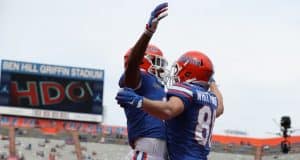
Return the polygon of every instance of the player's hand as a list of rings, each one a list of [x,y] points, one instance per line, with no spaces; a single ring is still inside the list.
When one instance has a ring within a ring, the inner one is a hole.
[[[169,14],[167,13],[168,7],[168,3],[166,2],[161,4],[160,4],[157,6],[156,7],[151,13],[151,15],[147,24],[146,25],[146,32],[152,35],[156,30],[158,24],[160,20],[167,16]]]
[[[123,107],[128,106],[130,106],[138,108],[142,107],[143,97],[138,95],[138,94],[135,93],[133,89],[129,88],[125,88],[127,87],[120,89],[118,92],[116,97],[114,98],[116,99],[118,104],[119,104]]]

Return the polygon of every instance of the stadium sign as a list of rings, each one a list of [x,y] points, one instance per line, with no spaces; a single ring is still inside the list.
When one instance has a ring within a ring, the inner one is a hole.
[[[103,93],[104,70],[74,67],[43,64],[6,60],[2,60],[1,67],[0,100],[0,114],[20,116],[24,116],[44,118],[69,120],[95,122],[101,122],[102,118],[103,104],[102,105]]]
[[[247,132],[239,130],[226,129],[225,131],[224,129],[225,134],[234,135],[247,136],[248,135]]]

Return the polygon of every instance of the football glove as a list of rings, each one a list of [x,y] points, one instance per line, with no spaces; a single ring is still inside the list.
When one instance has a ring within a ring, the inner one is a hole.
[[[151,13],[151,15],[147,24],[146,25],[146,33],[149,33],[147,34],[152,35],[156,30],[158,23],[160,20],[168,15],[167,11],[168,9],[168,3],[166,2],[164,3],[163,3],[157,6],[156,7]]]
[[[129,88],[125,88],[127,87],[120,89],[118,92],[116,97],[114,98],[118,101],[116,102],[123,107],[129,106],[133,107],[140,108],[142,107],[143,97],[138,95],[138,94],[135,93],[133,89]]]

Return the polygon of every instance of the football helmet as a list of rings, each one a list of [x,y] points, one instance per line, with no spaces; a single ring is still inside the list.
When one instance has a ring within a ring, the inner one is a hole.
[[[165,82],[165,76],[168,72],[166,66],[167,68],[168,63],[166,59],[163,56],[163,52],[157,47],[155,45],[149,44],[146,49],[144,57],[140,65],[140,69],[152,74],[156,76],[161,82]],[[126,67],[128,62],[127,62],[132,49],[129,49],[126,53],[124,57],[124,63],[126,69]]]
[[[197,51],[189,51],[185,53],[175,62],[175,63],[172,67],[171,74],[173,78],[173,81],[177,83],[177,82],[198,83],[198,84],[207,85],[209,81],[214,73],[213,65],[211,61],[208,56],[207,57],[204,53]]]

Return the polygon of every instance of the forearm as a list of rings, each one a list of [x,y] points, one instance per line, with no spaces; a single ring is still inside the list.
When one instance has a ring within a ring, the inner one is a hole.
[[[176,97],[170,97],[168,101],[167,102],[163,101],[157,101],[151,100],[144,98],[143,100],[143,104],[142,104],[144,111],[145,111],[150,114],[164,120],[167,120],[177,116],[177,115],[181,114],[184,110],[184,106],[183,102],[180,98]]]
[[[218,100],[218,104],[216,112],[216,117],[218,117],[222,115],[224,111],[223,98],[223,97],[220,91],[215,83],[216,82],[212,82],[212,84],[210,86],[210,91],[213,92],[216,96]]]
[[[145,98],[143,100],[143,110],[148,113],[160,119],[165,120],[170,119],[172,113],[171,108],[168,104],[167,102],[160,101],[156,101]]]
[[[128,60],[128,64],[127,68],[131,69],[132,68],[139,68],[139,66],[142,61],[145,54],[146,49],[149,43],[152,36],[147,35],[146,31],[143,32],[143,33],[135,44],[131,50],[131,53]]]
[[[126,87],[135,88],[138,84],[140,80],[140,71],[139,66],[141,63],[144,57],[145,52],[151,38],[152,37],[148,35],[144,32],[131,50],[131,53],[128,58],[128,63],[125,72],[125,85]]]
[[[137,87],[138,84],[140,80],[140,76],[139,67],[144,57],[147,47],[152,36],[155,32],[159,21],[163,18],[167,16],[168,3],[162,3],[155,7],[153,11],[152,11],[148,22],[146,26],[145,30],[141,36],[135,44],[131,50],[131,53],[128,58],[128,61],[125,72],[125,86],[128,87],[133,88]]]

